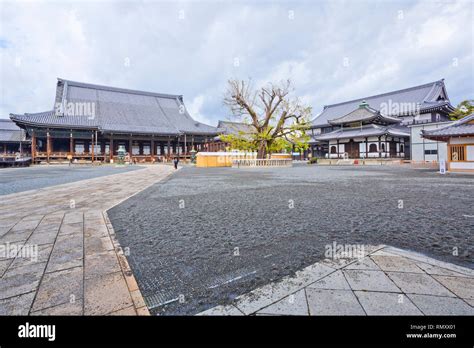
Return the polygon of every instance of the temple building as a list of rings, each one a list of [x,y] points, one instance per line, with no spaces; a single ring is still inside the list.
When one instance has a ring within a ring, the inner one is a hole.
[[[329,158],[376,158],[380,157],[387,158],[405,158],[409,136],[409,131],[407,127],[400,126],[401,120],[400,118],[382,115],[380,112],[370,107],[366,102],[362,102],[357,109],[339,118],[334,119],[327,121],[333,126],[340,128],[332,132],[317,136],[315,140],[322,141],[328,141],[329,145]]]
[[[449,125],[432,130],[426,130],[422,132],[422,137],[430,140],[446,142],[448,147],[447,166],[447,171],[461,171],[474,172],[474,114],[471,114]]]
[[[71,159],[75,160],[113,162],[117,159],[118,148],[124,149],[130,158],[137,162],[160,162],[174,157],[189,158],[191,149],[203,150],[206,143],[218,134],[217,128],[195,121],[187,111],[181,95],[163,94],[103,86],[58,79],[53,109],[39,113],[11,114],[10,119],[26,132],[27,139],[31,139],[31,155],[34,163],[45,162],[59,162]]]
[[[223,141],[222,142],[221,135],[233,135],[240,136],[245,138],[249,136],[247,135],[255,132],[253,127],[247,124],[239,122],[235,122],[219,120],[217,125],[218,135],[213,138],[207,145],[206,149],[212,152],[225,151],[229,148],[230,144]]]
[[[439,154],[446,151],[446,145],[439,141],[421,139],[421,131],[442,126],[450,120],[448,116],[454,109],[450,103],[443,79],[431,83],[335,104],[325,106],[322,112],[312,122],[310,128],[312,156],[331,158],[380,158],[409,159],[419,161],[440,161]],[[417,138],[417,142],[413,142],[413,138]]]
[[[13,122],[8,119],[0,119],[0,158],[8,158],[25,157],[29,156],[30,152],[30,142],[26,138],[26,133]]]

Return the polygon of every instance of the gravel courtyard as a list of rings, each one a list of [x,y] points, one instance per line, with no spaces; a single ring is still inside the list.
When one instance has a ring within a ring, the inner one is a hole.
[[[69,183],[77,181],[135,170],[139,169],[139,166],[117,166],[105,165],[101,166],[75,165],[70,166],[66,165],[46,165],[42,166],[35,166],[23,168],[8,168],[0,169],[0,195],[15,193],[43,188],[51,186]]]
[[[299,165],[290,168],[256,169],[208,168],[185,167],[168,180],[158,183],[110,210],[109,215],[122,247],[130,251],[129,262],[151,312],[157,314],[194,314],[217,305],[228,303],[237,296],[294,272],[324,258],[325,246],[334,243],[386,244],[423,253],[438,259],[473,268],[474,202],[474,175],[440,175],[432,171],[395,167],[325,167]],[[452,255],[455,247],[458,255]]]

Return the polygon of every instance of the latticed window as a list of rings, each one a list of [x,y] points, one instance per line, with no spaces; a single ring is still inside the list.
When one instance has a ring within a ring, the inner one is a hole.
[[[377,152],[377,145],[375,144],[370,144],[369,148],[369,152]]]
[[[454,162],[463,161],[465,161],[465,156],[466,150],[464,145],[451,145],[450,148],[450,160]]]
[[[337,152],[336,146],[331,146],[331,151],[330,149],[331,154],[336,154]]]

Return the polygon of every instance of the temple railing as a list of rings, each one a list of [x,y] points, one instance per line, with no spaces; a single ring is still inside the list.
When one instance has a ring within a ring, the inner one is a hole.
[[[286,166],[284,167],[292,166],[292,159],[236,159],[232,160],[232,167],[279,167]]]

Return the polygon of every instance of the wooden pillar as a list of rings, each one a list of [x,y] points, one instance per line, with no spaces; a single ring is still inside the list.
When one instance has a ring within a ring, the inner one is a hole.
[[[110,135],[109,152],[109,161],[110,163],[113,159],[114,153],[114,151],[113,134]]]
[[[50,161],[51,144],[51,142],[50,133],[48,129],[47,134],[47,162],[49,165]]]
[[[379,153],[379,157],[380,159],[382,155],[381,140],[381,136],[378,137],[379,143],[379,148],[378,146]]]
[[[71,156],[73,156],[74,152],[73,136],[72,130],[70,133],[70,138],[69,151]]]
[[[366,150],[366,156],[364,157],[368,158],[369,156],[368,157],[369,152],[368,139],[366,136],[365,140]]]
[[[132,138],[130,135],[129,142],[129,155],[131,161],[132,159]]]
[[[94,162],[94,132],[92,132],[91,137],[91,148],[92,158],[92,162]]]
[[[32,132],[31,148],[31,152],[32,162],[34,163],[36,152],[36,138],[34,130]]]
[[[152,158],[153,159],[155,155],[155,143],[153,137],[151,140],[150,150],[150,154]]]
[[[184,136],[184,155],[187,155],[188,153],[187,142],[187,138],[185,133]]]
[[[339,158],[340,153],[339,152],[339,139],[337,139],[337,146],[336,144],[337,148],[337,157]]]
[[[167,149],[167,154],[166,154],[169,159],[170,156],[171,144],[170,139],[168,136]]]

